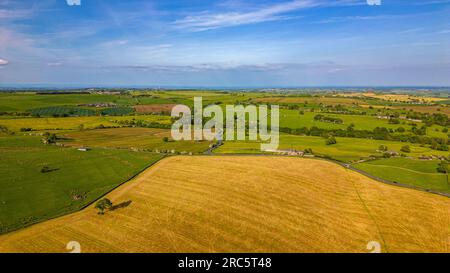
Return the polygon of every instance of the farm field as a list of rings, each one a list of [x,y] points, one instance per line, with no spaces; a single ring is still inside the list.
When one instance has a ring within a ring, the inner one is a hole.
[[[402,183],[420,187],[422,188],[436,190],[442,192],[450,193],[450,181],[446,174],[437,172],[438,165],[441,161],[427,161],[402,158],[391,158],[389,159],[382,159],[355,164],[354,167],[376,176],[390,181]]]
[[[443,101],[447,100],[447,98],[442,98],[426,96],[417,96],[409,94],[389,94],[377,93],[369,92],[361,93],[355,92],[357,93],[350,93],[340,94],[337,96],[348,97],[362,97],[373,98],[388,101],[400,102],[415,103],[431,103]]]
[[[405,121],[402,122],[405,124],[389,124],[388,119],[380,119],[374,116],[360,115],[350,115],[309,112],[304,112],[301,114],[295,110],[283,110],[280,111],[280,126],[285,127],[292,128],[311,127],[315,126],[319,128],[332,129],[346,129],[350,124],[354,124],[354,128],[360,130],[372,130],[378,127],[385,127],[391,129],[395,129],[401,126],[407,130],[411,129],[411,126]],[[321,114],[327,117],[338,118],[343,120],[343,124],[337,124],[328,122],[314,121],[314,116]]]
[[[38,137],[18,137],[0,137],[0,201],[0,233],[16,229],[31,224],[76,211],[85,206],[132,177],[154,162],[162,157],[153,153],[134,152],[123,150],[112,150],[96,149],[86,152],[81,152],[74,149],[42,145]],[[46,167],[47,171],[43,172]]]
[[[37,95],[33,93],[0,93],[0,112],[17,112],[26,111],[35,108],[41,108],[55,106],[76,106],[80,104],[96,103],[101,102],[115,102],[119,104],[126,104],[128,101],[127,96],[120,96],[104,94],[72,94],[50,95]]]
[[[177,104],[151,104],[149,105],[135,105],[134,108],[137,113],[161,113],[165,112],[170,113],[171,109]]]
[[[95,147],[120,148],[129,148],[140,149],[166,151],[176,150],[176,152],[199,153],[206,151],[208,149],[210,142],[206,141],[197,142],[193,141],[170,141],[171,134],[169,129],[137,128],[116,128],[112,129],[105,129],[87,130],[62,134],[61,136],[67,140],[60,142],[67,146],[82,147],[80,146]],[[163,141],[164,136],[170,139],[167,142]]]
[[[87,117],[75,117],[53,118],[44,118],[46,117],[36,118],[29,117],[23,118],[5,118],[0,117],[0,125],[4,125],[9,129],[16,132],[20,131],[21,128],[31,128],[34,130],[42,131],[47,130],[78,130],[79,126],[83,125],[85,129],[91,129],[101,125],[106,126],[121,126],[114,121],[123,121],[140,120],[148,122],[153,122],[163,124],[171,124],[170,117],[166,116],[148,115],[138,115],[134,116],[116,116],[112,117],[106,116],[101,117],[97,116]]]
[[[118,207],[102,216],[91,206],[80,212],[32,226],[23,230],[0,236],[0,252],[67,252],[66,245],[70,240],[80,242],[82,252],[367,252],[366,246],[370,240],[380,242],[382,252],[449,252],[450,218],[448,213],[450,206],[447,198],[427,193],[392,186],[373,181],[361,175],[329,162],[317,160],[281,157],[215,156],[177,157],[162,160],[130,182],[107,195]]]
[[[317,105],[321,104],[334,105],[353,105],[364,102],[363,100],[348,98],[321,97],[317,96],[311,97],[312,96],[298,97],[291,97],[285,96],[287,97],[269,97],[257,98],[252,101],[263,103],[267,103],[276,104],[276,103],[283,104],[313,104]]]
[[[301,136],[284,134],[280,134],[280,150],[287,150],[291,149],[300,150],[312,149],[315,154],[324,155],[343,162],[350,162],[355,161],[374,155],[382,156],[382,154],[376,150],[382,145],[387,146],[389,150],[400,153],[401,148],[406,144],[401,142],[351,138],[341,138],[337,137],[337,144],[333,145],[326,145],[324,138],[312,136]],[[235,153],[261,153],[260,147],[260,143],[256,141],[252,142],[248,141],[225,141],[224,144],[214,151],[216,153],[222,153],[226,154]],[[447,156],[449,153],[445,151],[438,151],[425,147],[421,147],[418,145],[409,144],[411,151],[407,156],[415,157],[419,157],[423,155],[432,155]]]
[[[366,252],[367,242],[362,241],[364,236],[385,241],[386,251],[449,251],[442,242],[423,247],[422,239],[412,242],[390,228],[395,217],[403,217],[410,233],[420,232],[419,238],[437,236],[436,225],[444,225],[442,217],[428,212],[435,203],[429,200],[426,212],[408,211],[414,209],[412,203],[435,198],[415,190],[382,185],[383,190],[365,187],[381,184],[327,161],[275,156],[261,150],[259,141],[226,141],[211,152],[212,156],[197,156],[209,150],[212,141],[171,141],[170,125],[175,121],[167,114],[175,104],[185,104],[192,108],[194,97],[202,96],[204,105],[248,104],[267,99],[274,99],[265,103],[280,104],[280,150],[311,150],[314,155],[344,162],[375,177],[446,193],[450,192],[446,175],[437,171],[438,164],[449,164],[448,137],[449,120],[442,116],[418,116],[429,121],[407,120],[408,107],[447,107],[431,105],[411,105],[374,98],[361,99],[326,96],[291,96],[254,92],[183,91],[141,91],[126,91],[120,94],[85,94],[37,95],[32,93],[0,94],[0,185],[7,190],[0,192],[0,234],[0,251],[47,251],[66,252],[62,242],[71,234],[78,234],[75,239],[93,241],[82,251],[105,252],[145,252],[150,251],[173,252],[245,251],[268,252]],[[98,218],[92,203],[167,154],[187,154],[165,159],[138,178],[122,186],[109,195],[119,208],[109,212],[102,218]],[[354,186],[366,205],[377,213],[377,227],[361,208],[361,203],[351,203],[357,196]],[[319,197],[309,205],[299,198],[312,193]],[[55,142],[43,145],[47,132],[55,134]],[[130,243],[118,246],[112,245],[113,237]],[[390,114],[400,118],[396,125],[388,122]],[[227,216],[217,223],[209,223],[220,214]],[[333,135],[337,143],[326,145],[326,139]],[[387,199],[384,193],[392,190],[398,194]],[[332,210],[332,199],[343,205]],[[349,242],[352,229],[357,234],[355,241]],[[394,156],[386,159],[380,147]],[[103,232],[107,236],[100,241],[93,240]],[[325,246],[324,241],[337,242],[337,246]],[[41,226],[50,231],[46,236],[39,231]],[[299,238],[291,234],[298,232],[310,238]],[[384,129],[385,135],[376,134],[376,127]],[[15,232],[7,233],[35,223],[41,223]],[[414,213],[414,220],[407,221],[407,213]],[[78,151],[79,146],[93,149],[86,152]],[[345,215],[345,220],[339,223],[337,215]],[[412,225],[435,221],[424,227]],[[256,166],[254,170],[246,171],[250,163]],[[95,228],[104,221],[105,230]],[[318,188],[330,188],[318,195]],[[315,120],[316,115],[321,115],[327,119]],[[316,228],[324,228],[318,233],[311,233]],[[390,211],[400,205],[401,211]],[[211,204],[212,211],[202,206]],[[360,135],[348,134],[352,129]],[[401,152],[408,145],[410,152]],[[5,98],[15,101],[9,105]],[[344,230],[349,222],[351,230]],[[261,186],[259,180],[270,186]],[[271,208],[263,202],[268,199]],[[350,196],[349,200],[343,201],[344,196]],[[378,204],[387,202],[386,208]],[[377,160],[365,161],[374,156]],[[410,191],[415,198],[408,198]],[[401,249],[400,242],[407,244]],[[209,235],[200,239],[202,233]],[[37,112],[30,116],[33,108]],[[333,119],[343,123],[332,123]]]

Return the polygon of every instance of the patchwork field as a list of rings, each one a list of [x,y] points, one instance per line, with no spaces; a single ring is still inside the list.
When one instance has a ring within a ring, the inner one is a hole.
[[[68,252],[65,245],[72,240],[80,243],[82,252],[368,252],[366,246],[371,241],[379,241],[383,252],[450,252],[450,203],[448,198],[380,183],[326,161],[279,157],[219,156],[198,156],[194,157],[172,157],[162,160],[130,182],[107,195],[118,207],[102,216],[91,206],[80,212],[43,223],[15,232],[0,236],[0,252]]]
[[[301,150],[312,149],[315,154],[324,155],[343,162],[349,162],[356,161],[374,155],[382,156],[381,152],[376,152],[381,145],[387,146],[390,151],[400,152],[405,143],[399,142],[368,139],[346,138],[336,138],[338,144],[332,145],[326,145],[325,138],[313,136],[301,136],[284,134],[280,134],[280,142],[279,149],[284,150],[292,149]],[[224,144],[214,151],[216,153],[225,153],[223,154],[238,153],[242,154],[251,153],[261,153],[261,143],[256,141],[225,141]],[[438,151],[415,144],[408,144],[411,151],[407,156],[416,157],[432,155],[446,156],[450,153],[446,151]]]
[[[315,121],[313,117],[321,113],[305,112],[301,114],[297,111],[293,110],[283,110],[280,111],[280,127],[296,128],[307,127],[309,128],[315,126],[319,128],[330,129],[341,129],[345,130],[350,124],[353,124],[355,129],[362,130],[372,130],[378,127],[385,127],[391,129],[395,129],[401,126],[408,130],[412,127],[405,121],[402,122],[405,124],[389,124],[388,119],[380,119],[373,116],[359,115],[355,115],[323,114],[326,117],[338,118],[342,120],[343,124],[338,124],[327,122]]]
[[[170,112],[175,105],[176,107],[176,104],[155,104],[151,105],[138,105],[134,106],[135,111],[138,113],[153,113]]]
[[[198,153],[206,151],[208,149],[210,142],[206,141],[197,142],[193,141],[170,141],[171,134],[169,129],[137,128],[116,128],[112,129],[104,129],[88,130],[62,134],[62,136],[68,140],[60,142],[67,146],[82,147],[80,146],[95,147],[118,148],[126,148],[145,149],[153,151],[157,149],[161,151],[169,151],[174,150],[178,152],[187,152]],[[169,141],[163,141],[166,136]]]
[[[340,97],[342,98],[330,97],[266,97],[262,98],[257,98],[252,101],[258,102],[276,104],[276,103],[285,104],[305,104],[303,103],[312,104],[316,104],[339,105],[354,105],[363,102],[363,100],[348,98]]]
[[[448,98],[441,98],[426,96],[418,96],[407,94],[385,94],[369,92],[364,92],[366,93],[350,93],[340,94],[337,96],[348,97],[362,97],[373,98],[388,101],[398,102],[415,103],[431,103],[448,100],[446,99]]]
[[[92,117],[75,117],[53,118],[16,118],[18,117],[10,118],[0,118],[0,125],[4,125],[11,130],[18,132],[22,128],[31,128],[38,131],[47,130],[77,130],[81,124],[86,129],[91,128],[91,129],[101,125],[106,126],[122,126],[115,121],[123,121],[140,120],[148,122],[153,122],[163,124],[171,124],[170,117],[166,116],[148,115],[139,115],[137,116],[125,116],[103,117],[94,116]]]

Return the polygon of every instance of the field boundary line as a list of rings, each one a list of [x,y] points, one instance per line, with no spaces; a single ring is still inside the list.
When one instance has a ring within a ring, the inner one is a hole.
[[[375,218],[370,211],[370,210],[363,198],[362,198],[354,180],[350,179],[352,182],[353,187],[358,197],[358,198],[362,204],[364,209],[370,218],[374,223],[381,239],[385,248],[387,253],[389,253],[388,247],[385,240],[378,223]],[[348,177],[349,176],[348,169],[346,169],[346,173]]]

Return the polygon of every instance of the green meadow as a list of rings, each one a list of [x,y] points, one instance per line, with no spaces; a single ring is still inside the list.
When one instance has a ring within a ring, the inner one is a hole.
[[[450,184],[448,179],[448,175],[437,172],[437,168],[440,161],[434,160],[430,161],[426,161],[414,159],[402,158],[392,158],[388,159],[383,159],[356,164],[354,167],[381,178],[391,181],[402,183],[433,190],[450,193]]]
[[[407,144],[401,142],[352,138],[341,138],[337,137],[337,144],[331,145],[326,145],[325,138],[312,136],[300,136],[284,134],[280,134],[280,141],[279,150],[291,150],[289,149],[301,150],[312,149],[315,154],[329,157],[344,162],[351,162],[366,158],[372,155],[382,156],[382,153],[376,151],[382,145],[387,146],[390,151],[401,153],[401,147]],[[260,147],[261,143],[253,141],[225,141],[225,143],[213,152],[218,153],[223,153],[227,154],[234,153],[261,153]],[[440,151],[433,150],[427,147],[422,147],[419,145],[409,144],[411,151],[407,156],[418,157],[425,155],[430,155],[449,156],[450,152]]]
[[[29,117],[0,117],[0,124],[15,132],[19,132],[21,128],[31,128],[36,131],[55,130],[77,130],[81,124],[86,129],[92,129],[101,125],[106,126],[122,126],[118,122],[137,120],[141,120],[147,122],[152,122],[162,124],[172,124],[171,120],[169,116],[149,115],[133,115],[129,116],[101,116],[79,117],[58,117],[60,118],[46,117],[37,118]]]
[[[70,148],[62,148],[54,146],[45,146],[40,143],[40,138],[34,137],[0,137],[0,197],[0,233],[5,232],[78,210],[134,176],[147,167],[161,158],[161,155],[144,152],[133,152],[129,150],[101,149],[94,149],[87,152],[83,152]]]

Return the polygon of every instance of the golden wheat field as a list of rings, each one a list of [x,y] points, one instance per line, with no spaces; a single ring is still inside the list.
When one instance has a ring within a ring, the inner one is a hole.
[[[46,222],[12,233],[0,236],[0,252],[68,252],[65,245],[70,241],[80,242],[82,252],[368,252],[367,245],[369,241],[379,241],[383,252],[450,252],[450,199],[432,194],[388,185],[377,182],[332,163],[319,160],[283,157],[243,156],[176,156],[162,160],[133,180],[108,195],[115,205],[126,204],[102,216],[91,206],[80,212]]]

